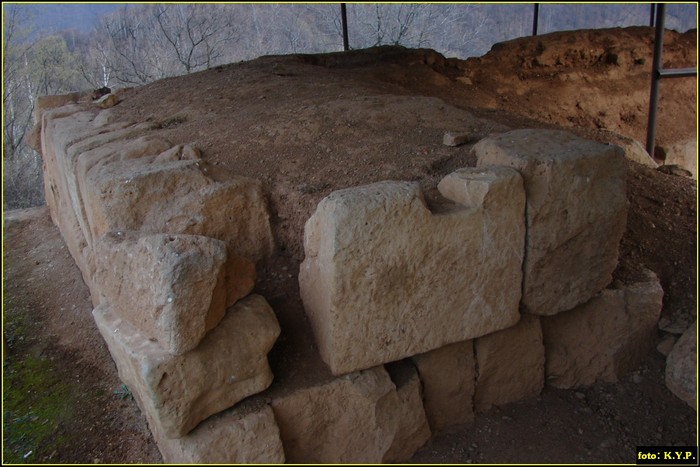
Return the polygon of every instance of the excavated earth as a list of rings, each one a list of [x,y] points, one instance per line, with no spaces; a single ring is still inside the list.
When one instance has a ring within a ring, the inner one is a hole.
[[[194,144],[207,162],[262,181],[269,198],[276,249],[271,258],[259,264],[256,292],[266,297],[277,314],[283,331],[269,358],[276,379],[270,391],[285,391],[287,382],[329,377],[329,371],[321,361],[299,297],[297,274],[303,257],[303,226],[320,200],[334,190],[385,180],[419,180],[431,208],[438,210],[442,202],[435,185],[445,174],[476,163],[470,152],[472,143],[490,134],[521,128],[563,128],[584,137],[605,142],[619,141],[617,134],[645,142],[653,29],[635,28],[565,32],[497,44],[486,56],[467,60],[446,59],[433,51],[385,47],[337,54],[271,56],[119,91],[120,103],[111,110],[110,121],[152,122],[159,135],[176,144]],[[54,374],[58,385],[70,384],[75,410],[54,420],[45,448],[27,454],[20,439],[4,444],[24,462],[161,462],[161,458],[135,402],[122,393],[115,367],[92,320],[89,294],[45,208],[4,213],[4,330],[8,345],[4,377],[13,373],[13,362],[32,354]],[[581,462],[632,462],[638,445],[697,445],[697,414],[664,386],[665,356],[654,350],[642,366],[616,384],[600,383],[572,392],[547,387],[539,398],[492,410],[434,437],[412,460],[422,463]],[[615,280],[632,284],[645,266],[658,274],[665,294],[658,340],[678,335],[696,320],[697,192],[695,179],[628,162],[628,197],[631,205]],[[696,79],[686,78],[662,82],[657,144],[664,147],[696,138]],[[696,31],[683,34],[667,31],[662,65],[667,68],[696,67]],[[442,145],[445,131],[464,131],[472,134],[472,142],[455,148]],[[39,398],[52,388],[39,384],[24,390]],[[5,411],[4,427],[9,430],[21,423]],[[13,393],[6,385],[4,401]]]

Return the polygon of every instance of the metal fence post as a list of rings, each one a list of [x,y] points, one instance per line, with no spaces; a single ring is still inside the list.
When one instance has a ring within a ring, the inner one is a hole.
[[[663,46],[665,4],[656,4],[655,37],[651,78],[651,84],[649,108],[646,147],[648,154],[653,157],[654,155],[654,149],[658,100],[659,83],[660,79],[661,58]]]
[[[349,51],[349,42],[347,22],[347,17],[346,4],[341,2],[341,20],[342,24],[343,42],[344,51]]]
[[[533,26],[532,35],[535,36],[538,34],[538,28],[539,8],[539,3],[534,3],[534,9]]]

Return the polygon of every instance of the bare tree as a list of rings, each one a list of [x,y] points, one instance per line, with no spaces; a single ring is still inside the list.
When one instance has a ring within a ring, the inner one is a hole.
[[[158,51],[154,50],[153,43],[149,41],[149,34],[153,29],[154,24],[149,24],[149,18],[141,13],[141,7],[130,8],[126,6],[121,8],[114,14],[103,17],[98,28],[109,40],[110,59],[109,66],[113,72],[114,77],[120,82],[128,84],[144,84],[165,76],[158,72],[157,61]]]
[[[34,98],[33,83],[29,80],[25,71],[28,66],[27,55],[33,45],[26,40],[26,33],[20,30],[21,24],[26,24],[27,19],[23,12],[14,5],[9,5],[3,17],[4,27],[3,58],[3,108],[4,112],[3,125],[4,134],[3,155],[5,159],[14,159],[23,142],[26,133],[32,123],[35,102]]]
[[[235,39],[230,22],[222,9],[223,5],[183,4],[161,4],[154,6],[152,12],[164,42],[174,56],[176,61],[186,73],[202,69],[210,68],[214,64],[218,64],[224,53],[224,47]]]
[[[425,4],[359,4],[350,6],[354,7],[349,9],[351,20],[357,31],[353,37],[357,37],[361,47],[384,45],[401,45],[411,47],[420,47],[425,45],[426,37],[426,32],[428,25],[425,21],[426,13],[431,5]]]

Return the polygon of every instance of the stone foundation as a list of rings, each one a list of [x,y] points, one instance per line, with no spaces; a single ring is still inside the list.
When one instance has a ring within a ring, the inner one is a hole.
[[[431,211],[417,182],[383,182],[334,192],[321,201],[306,225],[304,245],[306,255],[299,274],[300,291],[320,353],[333,375],[298,385],[293,372],[275,385],[266,357],[281,332],[275,313],[262,296],[250,295],[256,280],[256,263],[274,250],[267,203],[259,181],[239,177],[205,163],[194,146],[173,144],[151,133],[150,124],[106,123],[105,111],[71,96],[41,101],[40,144],[44,159],[47,205],[91,291],[95,304],[94,317],[120,373],[143,411],[166,463],[371,463],[407,461],[438,430],[471,420],[476,412],[538,395],[546,380],[559,387],[576,387],[614,378],[634,367],[651,343],[663,293],[657,280],[608,290],[627,211],[622,151],[561,132],[525,130],[490,136],[473,147],[480,167],[460,169],[444,177],[436,188],[451,204]],[[684,398],[689,386],[669,368],[669,378]],[[668,360],[686,362],[678,350]]]

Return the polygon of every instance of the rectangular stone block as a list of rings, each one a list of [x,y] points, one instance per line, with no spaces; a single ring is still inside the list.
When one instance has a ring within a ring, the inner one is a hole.
[[[93,238],[97,238],[109,231],[132,230],[148,233],[179,233],[208,236],[226,242],[229,251],[255,262],[266,256],[272,251],[273,243],[266,200],[259,181],[243,177],[233,176],[221,168],[210,165],[201,160],[191,159],[173,160],[162,155],[120,160],[105,164],[94,163],[86,172],[84,196]]]
[[[273,412],[269,405],[243,402],[234,407],[213,416],[200,423],[192,432],[180,438],[171,439],[154,430],[154,437],[165,463],[172,464],[281,464],[285,462],[283,447]]]
[[[619,242],[625,230],[628,204],[626,196],[626,177],[623,151],[617,146],[607,145],[583,139],[565,131],[543,130],[518,130],[482,139],[472,148],[478,159],[478,166],[502,165],[516,168],[523,176],[527,198],[527,233],[522,304],[528,313],[539,315],[552,315],[585,302],[608,285],[617,264]]]
[[[592,385],[596,381],[616,382],[622,374],[638,366],[655,344],[656,327],[662,308],[663,291],[656,277],[648,281],[618,289],[606,289],[588,302],[569,311],[541,319],[546,351],[546,371],[548,384],[561,388],[573,388]]]
[[[305,227],[305,258],[299,274],[300,291],[322,357],[334,374],[342,374],[411,356],[508,327],[518,321],[524,235],[524,192],[520,176],[510,168],[464,169],[445,178],[438,187],[444,196],[457,203],[451,210],[431,213],[417,184],[406,182],[385,182],[335,192],[323,199]]]
[[[321,463],[379,463],[400,459],[408,459],[428,438],[427,424],[420,398],[417,378],[410,378],[398,391],[385,369],[381,366],[364,371],[352,373],[315,386],[296,389],[292,393],[274,398],[271,404],[279,427],[287,462],[308,464]]]
[[[398,463],[407,461],[422,447],[429,441],[432,433],[424,410],[422,384],[419,376],[414,366],[405,360],[386,367],[395,386],[398,398],[399,406],[398,426],[392,445],[384,455],[382,461],[384,463]]]
[[[520,321],[514,326],[477,339],[474,344],[476,363],[478,370],[474,395],[475,410],[482,412],[494,407],[538,396],[544,387],[545,365],[545,351],[539,317],[531,315],[523,314]]]
[[[172,354],[181,355],[197,346],[207,332],[214,328],[224,316],[227,302],[225,284],[226,270],[224,266],[227,256],[226,245],[221,241],[201,236],[160,234],[141,236],[134,232],[116,232],[104,236],[95,246],[97,267],[95,280],[103,298],[113,312],[130,323],[145,337],[159,344],[163,349]],[[250,279],[251,286],[246,292],[250,292],[254,283],[254,275]]]
[[[260,392],[269,386],[273,377],[267,361],[267,355],[281,331],[273,311],[262,296],[252,295],[240,301],[228,311],[222,321],[201,342],[197,348],[179,356],[169,354],[104,305],[98,306],[93,312],[98,328],[106,342],[117,367],[120,379],[128,386],[142,410],[166,438],[178,438],[188,433],[204,419],[230,407],[248,396]]]
[[[473,341],[469,340],[445,346],[413,357],[415,363],[423,385],[425,410],[431,428],[435,433],[450,426],[468,422],[474,419],[473,402],[475,384],[476,370],[473,347]]]

